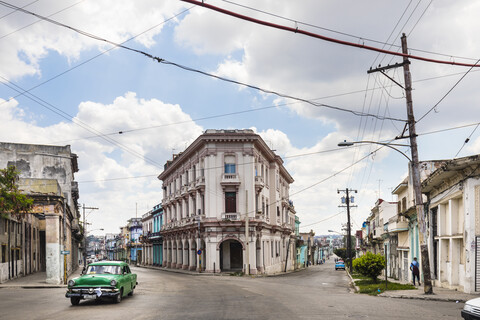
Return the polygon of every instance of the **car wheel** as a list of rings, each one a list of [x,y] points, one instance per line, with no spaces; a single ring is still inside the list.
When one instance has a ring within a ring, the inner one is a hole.
[[[121,290],[120,288],[120,293],[114,298],[114,302],[116,303],[120,303],[122,299],[123,291],[123,287]]]
[[[128,296],[133,296],[134,292],[134,288],[132,288],[132,289],[128,294]]]
[[[71,297],[70,300],[71,300],[71,304],[75,306],[79,305],[80,299],[81,298],[75,297]]]

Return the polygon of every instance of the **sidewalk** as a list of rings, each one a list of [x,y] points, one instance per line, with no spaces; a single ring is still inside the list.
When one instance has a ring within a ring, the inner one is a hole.
[[[480,297],[480,294],[470,294],[455,290],[438,287],[433,287],[433,294],[424,294],[424,286],[417,286],[416,289],[408,290],[388,290],[378,295],[378,297],[390,298],[407,299],[414,299],[436,301],[449,301],[459,303],[464,303],[469,300]],[[359,289],[354,284],[353,279],[347,269],[347,274],[351,280],[351,284],[356,293]],[[405,283],[400,281],[390,278],[388,278],[388,282]],[[384,282],[382,285],[381,281],[379,285],[381,290],[385,289],[384,288]]]
[[[455,290],[438,287],[433,287],[433,294],[425,295],[423,285],[416,288],[418,289],[408,290],[397,290],[387,291],[382,293],[377,296],[381,297],[390,298],[414,299],[418,299],[436,301],[450,301],[460,303],[464,303],[468,300],[480,297],[480,295],[476,294],[470,294]]]
[[[46,282],[46,272],[37,272],[23,277],[19,277],[0,284],[0,289],[5,288],[29,288],[33,289],[38,288],[65,288],[68,286],[64,284],[51,284]],[[67,278],[68,280],[73,278],[80,277],[83,266],[81,266]]]

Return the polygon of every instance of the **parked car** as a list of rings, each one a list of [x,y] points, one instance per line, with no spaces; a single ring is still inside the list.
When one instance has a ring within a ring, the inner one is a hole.
[[[116,261],[103,261],[89,264],[82,276],[69,280],[66,294],[66,298],[70,298],[72,305],[78,305],[81,300],[86,299],[94,299],[111,298],[118,304],[124,296],[133,294],[137,284],[137,275],[131,272],[129,266],[126,262]]]
[[[345,265],[344,261],[340,260],[338,260],[335,264],[335,270],[341,269],[345,270]]]
[[[480,319],[480,298],[473,298],[475,299],[468,300],[465,304],[463,310],[461,311],[461,315],[463,319],[470,320],[475,320]]]

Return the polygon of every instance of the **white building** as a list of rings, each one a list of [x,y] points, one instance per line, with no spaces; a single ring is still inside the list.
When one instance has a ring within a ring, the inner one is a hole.
[[[168,267],[210,272],[233,271],[241,271],[252,274],[261,273],[274,273],[294,268],[295,251],[294,242],[295,214],[293,204],[289,199],[289,185],[294,181],[284,167],[282,159],[269,148],[260,136],[249,130],[208,130],[192,143],[185,151],[166,163],[164,172],[159,175],[159,179],[163,181],[163,197],[162,206],[164,210],[165,222],[161,230],[164,241],[163,252],[163,265]],[[249,227],[245,228],[247,220]]]
[[[430,254],[433,258],[430,264],[436,286],[459,290],[468,293],[480,292],[480,168],[480,155],[447,160],[422,183],[422,192],[428,196],[430,217]]]

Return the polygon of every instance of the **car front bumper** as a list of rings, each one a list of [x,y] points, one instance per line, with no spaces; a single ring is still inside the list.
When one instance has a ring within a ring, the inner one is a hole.
[[[480,316],[464,310],[462,310],[461,313],[462,318],[466,320],[479,320],[480,318]]]
[[[81,299],[94,299],[107,298],[111,297],[112,298],[117,296],[121,293],[118,289],[106,288],[72,288],[67,291],[65,297],[68,298],[77,297]]]

